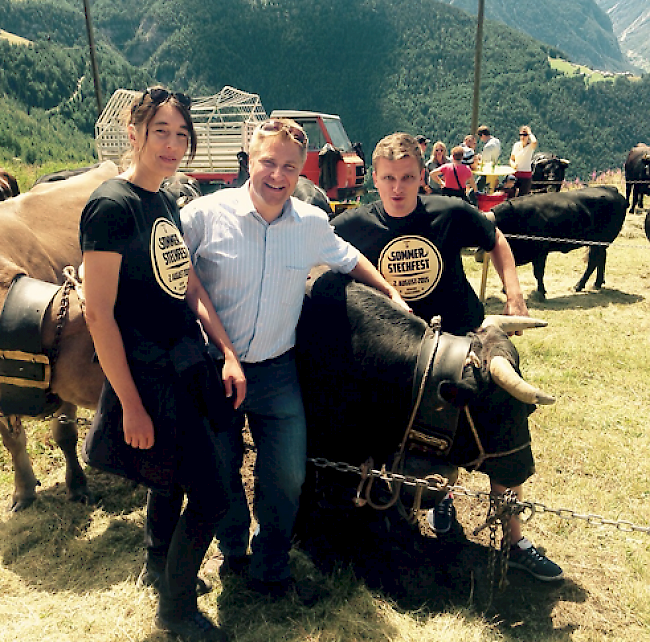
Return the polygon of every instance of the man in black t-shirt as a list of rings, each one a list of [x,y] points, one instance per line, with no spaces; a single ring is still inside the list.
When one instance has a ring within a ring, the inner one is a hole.
[[[464,247],[479,247],[488,252],[501,279],[507,298],[504,313],[527,316],[528,312],[521,291],[510,247],[502,233],[478,210],[460,199],[437,196],[420,196],[418,192],[425,161],[417,141],[409,134],[395,133],[379,142],[373,154],[373,179],[381,200],[349,210],[332,220],[337,234],[357,247],[398,291],[417,315],[428,321],[435,315],[442,315],[443,330],[456,334],[463,334],[477,328],[483,320],[483,307],[467,279],[462,264],[460,251]]]
[[[417,315],[428,321],[435,315],[442,315],[442,330],[456,334],[464,334],[477,328],[483,320],[484,308],[466,278],[461,259],[461,248],[478,246],[488,252],[503,285],[506,296],[505,314],[528,316],[510,247],[503,234],[478,210],[459,198],[418,194],[424,171],[424,160],[418,140],[406,133],[396,133],[382,139],[375,148],[372,159],[373,180],[380,197],[379,201],[349,210],[332,220],[336,233],[356,247],[377,267],[387,281],[393,285]],[[510,554],[510,565],[527,571],[537,578],[547,582],[562,578],[562,569],[536,550],[529,540],[522,536],[518,516],[513,516],[510,521],[511,537],[515,543]],[[430,523],[439,534],[450,530],[455,513],[450,493],[429,515]],[[496,480],[490,479],[492,492],[502,494],[507,488]],[[521,485],[511,489],[521,497]]]

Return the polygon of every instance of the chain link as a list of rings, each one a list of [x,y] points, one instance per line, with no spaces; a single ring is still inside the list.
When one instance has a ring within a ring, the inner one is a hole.
[[[509,234],[503,234],[508,239],[555,242],[575,245],[579,247],[586,246],[601,246],[610,247],[612,243],[604,242],[572,239],[549,237],[544,237],[527,235]],[[614,246],[617,249],[628,249],[633,248],[647,250],[648,248],[647,244],[641,245],[626,244]]]
[[[67,281],[63,286],[60,306],[57,316],[54,341],[51,348],[49,358],[51,367],[53,370],[57,362],[60,349],[60,344],[63,328],[66,322],[69,308],[69,295],[73,285]]]
[[[41,418],[42,421],[49,421],[55,419],[62,422],[72,422],[79,426],[90,426],[92,423],[92,419],[81,417],[71,418],[66,415],[57,415],[51,414]]]
[[[639,532],[650,534],[650,526],[637,525],[627,520],[611,520],[595,514],[584,514],[571,509],[562,508],[558,509],[551,508],[540,502],[527,502],[509,498],[508,505],[513,507],[513,511],[523,516],[521,521],[526,522],[531,521],[536,514],[549,513],[556,515],[559,519],[584,521],[591,526],[610,526],[624,532]],[[365,475],[369,477],[376,477],[388,482],[398,481],[405,485],[414,486],[422,486],[428,490],[437,491],[445,490],[454,494],[489,502],[493,501],[494,496],[485,491],[475,491],[460,485],[450,485],[445,478],[431,479],[424,479],[375,469],[365,470]],[[362,475],[362,468],[343,462],[332,462],[324,458],[309,458],[308,461],[318,467],[331,469],[341,472],[350,472]]]

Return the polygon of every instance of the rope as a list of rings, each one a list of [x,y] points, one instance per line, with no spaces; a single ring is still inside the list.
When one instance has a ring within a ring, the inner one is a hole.
[[[63,275],[65,279],[66,285],[70,285],[71,288],[73,286],[79,300],[82,311],[85,316],[85,298],[83,292],[82,285],[81,281],[77,279],[75,268],[72,266],[66,266],[63,270]]]

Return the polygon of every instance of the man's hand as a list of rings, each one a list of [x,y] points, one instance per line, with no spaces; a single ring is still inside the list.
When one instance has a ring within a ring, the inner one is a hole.
[[[225,393],[228,398],[232,397],[234,390],[235,396],[233,405],[236,410],[240,406],[244,399],[246,394],[246,379],[239,361],[235,356],[225,359],[224,365],[222,371],[222,377],[225,389]]]
[[[394,288],[392,288],[390,293],[389,298],[407,312],[412,313],[413,311],[406,301],[402,298],[398,291]]]
[[[523,297],[521,294],[515,297],[508,298],[504,307],[504,314],[512,316],[530,316],[527,306]],[[519,336],[523,335],[523,331],[518,331],[514,333]]]

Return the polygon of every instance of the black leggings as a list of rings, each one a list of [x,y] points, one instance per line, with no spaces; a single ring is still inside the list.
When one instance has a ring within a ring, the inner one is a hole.
[[[227,506],[219,481],[219,468],[221,460],[214,435],[205,421],[192,427],[191,434],[187,433],[187,439],[181,439],[178,444],[184,444],[179,472],[179,483],[174,483],[167,490],[149,489],[147,501],[147,511],[145,527],[145,544],[147,551],[147,565],[163,576],[160,597],[159,611],[167,616],[178,617],[196,611],[196,576],[212,539],[219,519],[225,514]],[[185,510],[181,513],[184,496],[188,499]]]

